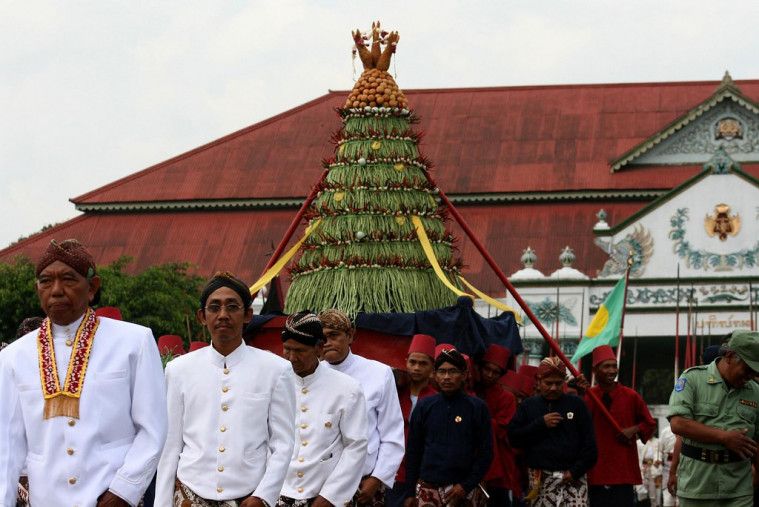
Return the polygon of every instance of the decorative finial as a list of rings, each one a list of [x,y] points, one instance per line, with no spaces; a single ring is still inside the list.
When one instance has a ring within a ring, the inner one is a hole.
[[[734,83],[732,78],[728,70],[726,70],[724,75],[722,79],[722,86],[734,86]]]
[[[606,230],[610,228],[608,223],[606,221],[607,213],[604,209],[600,209],[596,214],[598,220],[596,224],[594,225],[593,230]]]
[[[537,261],[537,256],[534,250],[529,246],[523,251],[523,253],[520,260],[526,268],[532,268]]]
[[[565,247],[560,254],[559,260],[563,267],[571,267],[576,258],[576,257],[573,251],[569,246],[565,246]]]

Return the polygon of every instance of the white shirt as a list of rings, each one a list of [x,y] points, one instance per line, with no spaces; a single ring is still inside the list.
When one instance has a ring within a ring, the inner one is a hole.
[[[377,478],[389,488],[393,486],[396,474],[404,455],[404,424],[392,370],[385,364],[356,355],[350,351],[342,363],[326,365],[350,376],[358,382],[363,390],[366,401],[368,441],[367,456],[363,469],[363,476],[370,475]]]
[[[156,491],[156,506],[172,506],[176,478],[201,497],[208,500],[231,500],[252,494],[273,506],[278,499],[293,450],[295,406],[293,375],[290,363],[272,353],[247,346],[243,343],[226,357],[217,352],[213,346],[205,347],[168,362],[166,370],[167,396],[169,419],[168,437],[159,464]]]
[[[295,376],[296,416],[294,452],[282,491],[283,496],[296,499],[309,499],[321,496],[334,505],[340,506],[350,501],[358,488],[366,455],[367,440],[365,399],[361,388],[356,381],[346,375],[320,364],[313,373],[305,377]]]
[[[25,461],[30,481],[30,499],[32,505],[95,507],[97,497],[109,489],[132,505],[137,505],[154,474],[166,434],[165,392],[161,362],[153,335],[149,328],[101,317],[91,350],[79,406],[80,419],[58,417],[43,419],[44,398],[42,393],[36,340],[38,331],[29,332],[0,353],[0,496],[0,507],[15,507],[18,478]],[[74,338],[78,321],[68,326],[53,326],[53,339],[60,382],[64,384],[72,348],[65,343],[67,338]]]

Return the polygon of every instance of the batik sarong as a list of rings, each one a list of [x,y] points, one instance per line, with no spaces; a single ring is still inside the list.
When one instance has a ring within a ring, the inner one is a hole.
[[[588,507],[588,490],[586,477],[584,476],[577,480],[563,482],[564,471],[548,471],[529,469],[529,491],[528,498],[532,507]]]
[[[175,488],[173,500],[173,507],[238,507],[241,502],[247,498],[247,495],[238,499],[217,501],[218,500],[209,500],[202,498],[195,493],[183,484],[177,479],[175,483]]]
[[[443,500],[446,494],[453,486],[438,487],[421,481],[416,486],[416,491],[417,507],[441,507],[453,504],[446,504]],[[466,497],[455,504],[456,507],[483,507],[487,504],[487,499],[481,487],[478,484]]]
[[[276,503],[276,507],[310,507],[316,498],[306,499],[295,499],[288,497],[284,496],[280,496]]]

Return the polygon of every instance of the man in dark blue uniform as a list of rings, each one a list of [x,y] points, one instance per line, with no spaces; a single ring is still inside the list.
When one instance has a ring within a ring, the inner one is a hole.
[[[416,484],[416,491],[409,487],[405,503],[406,507],[418,507],[451,505],[462,506],[484,506],[487,500],[480,484],[488,471],[493,456],[492,445],[491,418],[485,403],[480,399],[466,394],[464,387],[467,374],[467,366],[464,358],[457,350],[447,349],[441,352],[435,361],[435,377],[440,390],[438,394],[420,400],[412,414],[406,456],[406,478],[409,485]]]

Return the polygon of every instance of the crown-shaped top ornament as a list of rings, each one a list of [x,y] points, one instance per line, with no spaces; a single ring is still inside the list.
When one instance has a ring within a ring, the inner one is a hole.
[[[359,56],[364,68],[363,72],[354,86],[345,104],[345,108],[351,109],[371,107],[408,109],[408,103],[405,96],[388,72],[392,55],[395,51],[400,37],[397,31],[393,32],[382,31],[380,27],[380,21],[372,23],[371,33],[363,33],[358,29],[352,32],[354,43],[353,53]]]

